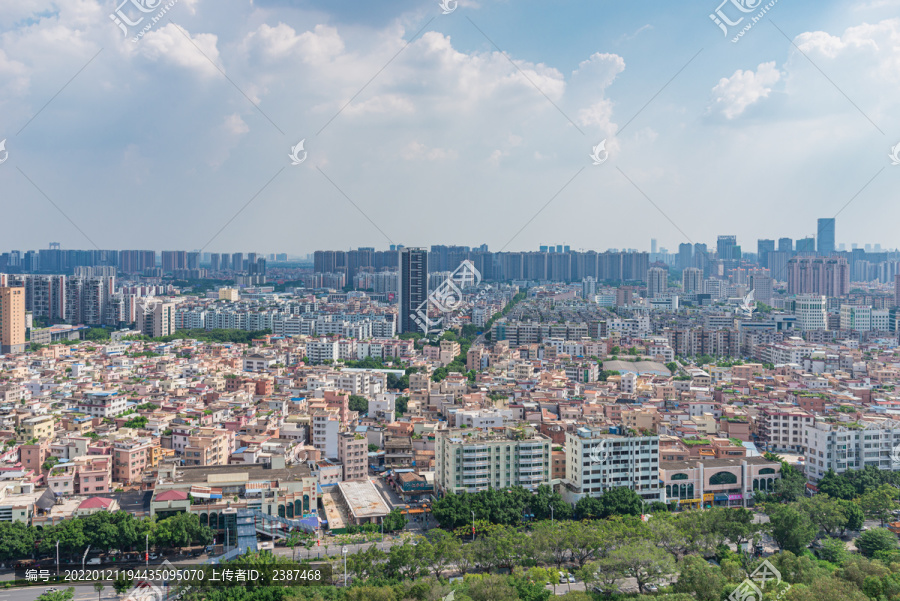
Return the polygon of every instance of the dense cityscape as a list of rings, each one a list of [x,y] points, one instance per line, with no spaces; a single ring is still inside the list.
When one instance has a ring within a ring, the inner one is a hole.
[[[900,23],[897,0],[859,2],[731,0],[705,5],[463,0],[336,3],[314,0],[30,0],[2,3],[0,29],[0,601],[900,601],[900,250],[894,213],[900,167]]]

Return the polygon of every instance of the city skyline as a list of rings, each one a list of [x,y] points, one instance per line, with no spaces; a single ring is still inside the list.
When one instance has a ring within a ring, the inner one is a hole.
[[[650,237],[669,249],[724,231],[743,239],[816,236],[816,219],[840,216],[839,241],[876,240],[891,248],[889,201],[896,182],[900,121],[895,110],[897,3],[881,2],[846,7],[836,2],[777,4],[736,41],[709,19],[717,7],[656,7],[652,13],[629,7],[461,2],[446,15],[437,2],[339,8],[320,2],[181,1],[139,37],[115,19],[115,4],[93,0],[74,6],[50,2],[12,6],[1,20],[0,78],[8,92],[0,101],[0,173],[9,247],[40,247],[28,219],[41,216],[40,237],[70,248],[194,248],[215,252],[239,248],[301,253],[331,247],[450,244],[464,239],[499,250],[526,250],[553,238],[576,248],[592,248],[600,235],[610,248],[642,247]]]

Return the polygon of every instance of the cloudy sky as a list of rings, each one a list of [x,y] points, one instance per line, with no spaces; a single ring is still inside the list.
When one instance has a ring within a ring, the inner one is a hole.
[[[814,236],[816,217],[838,216],[837,241],[897,245],[899,168],[888,156],[900,140],[900,0],[854,2],[782,0],[768,4],[755,0],[669,2],[446,0],[339,2],[316,0],[0,0],[0,154],[0,250],[44,248],[53,240],[68,248],[130,248],[303,253],[320,248],[485,243],[493,250],[533,250],[540,244],[567,244],[575,248],[649,248],[650,237],[672,250],[683,241],[714,243],[718,234],[735,234],[746,250],[755,251],[757,238]]]

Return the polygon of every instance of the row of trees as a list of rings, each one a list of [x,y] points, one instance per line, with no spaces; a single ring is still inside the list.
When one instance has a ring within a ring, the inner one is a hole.
[[[586,497],[579,500],[574,509],[547,485],[542,485],[533,493],[522,487],[513,487],[505,489],[491,489],[475,493],[449,494],[434,502],[432,509],[433,515],[441,527],[450,530],[471,525],[474,511],[476,521],[482,520],[488,523],[515,526],[530,522],[549,519],[562,520],[604,519],[614,516],[635,516],[647,511],[666,511],[666,505],[662,503],[646,505],[638,494],[627,488],[612,489],[601,497]]]
[[[59,543],[60,557],[62,561],[79,559],[87,547],[105,552],[115,549],[122,551],[144,551],[148,534],[150,546],[156,548],[172,548],[211,543],[214,537],[212,529],[200,523],[198,516],[192,514],[180,513],[165,519],[136,518],[126,511],[111,512],[102,511],[80,518],[66,519],[56,525],[44,527],[28,526],[20,522],[0,522],[0,560],[12,560],[30,557],[35,553],[44,556],[55,556],[57,539]]]

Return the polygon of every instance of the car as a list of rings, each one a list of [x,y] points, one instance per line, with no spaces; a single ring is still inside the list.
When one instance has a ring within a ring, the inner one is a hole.
[[[575,577],[573,574],[569,573],[567,575],[567,579],[569,583],[575,583],[576,581]]]
[[[93,558],[91,558],[87,560],[86,564],[89,565],[100,565],[102,562],[101,558],[97,557]]]
[[[158,554],[154,553],[152,553],[149,555],[149,559],[154,560],[158,559],[159,558]]]
[[[561,584],[565,584],[567,583],[567,579],[565,574],[561,572],[560,571],[559,578],[559,583]]]
[[[648,592],[655,593],[657,593],[659,589],[658,589],[657,585],[653,584],[649,584],[645,587]]]
[[[58,589],[55,587],[49,587],[45,589],[44,590],[44,594],[49,594],[53,593],[58,592]]]

